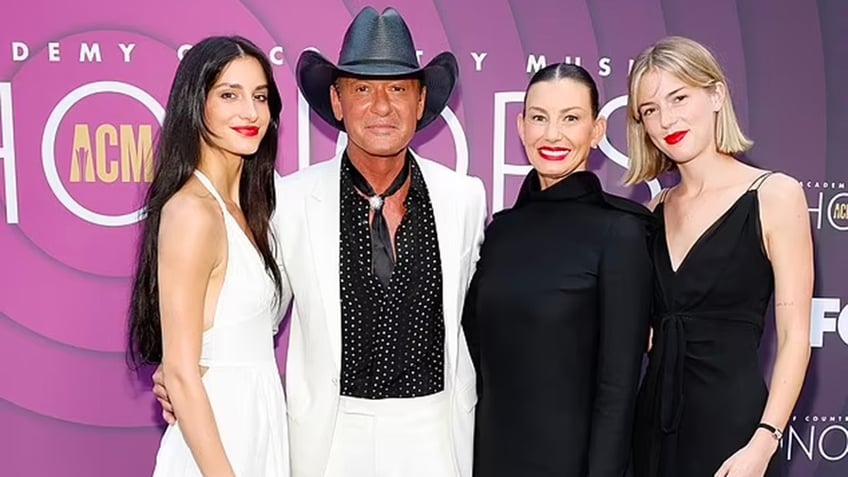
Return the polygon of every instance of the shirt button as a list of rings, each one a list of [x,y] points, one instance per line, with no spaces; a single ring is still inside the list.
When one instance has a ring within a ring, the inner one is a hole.
[[[338,379],[337,377],[333,377],[331,380],[331,381],[334,386],[338,385]]]

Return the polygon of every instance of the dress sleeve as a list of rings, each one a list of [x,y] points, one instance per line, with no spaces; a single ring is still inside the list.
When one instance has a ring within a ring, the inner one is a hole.
[[[606,234],[599,273],[599,333],[596,389],[593,410],[589,452],[589,477],[622,477],[626,471],[630,455],[635,403],[643,355],[646,350],[653,292],[653,270],[649,252],[647,223],[636,216],[624,215],[612,222]]]

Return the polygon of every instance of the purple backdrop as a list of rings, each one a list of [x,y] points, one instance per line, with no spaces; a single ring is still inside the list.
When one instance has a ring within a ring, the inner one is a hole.
[[[262,0],[148,1],[143,4],[96,0],[69,2],[33,0],[0,7],[0,476],[149,476],[162,427],[147,382],[128,373],[123,356],[125,318],[140,199],[149,179],[146,156],[158,128],[180,48],[210,34],[242,34],[256,41],[271,57],[285,103],[278,170],[283,175],[333,154],[337,138],[327,126],[311,121],[294,82],[292,68],[303,48],[316,47],[335,60],[344,29],[365,2],[357,0],[316,0],[301,2]],[[798,178],[807,189],[817,248],[817,281],[812,317],[813,359],[805,388],[780,451],[792,476],[843,477],[848,471],[848,386],[843,377],[848,348],[848,291],[843,278],[848,262],[844,249],[848,219],[848,133],[848,34],[843,30],[848,4],[840,0],[811,2],[660,0],[621,2],[610,0],[437,0],[393,1],[410,23],[423,63],[446,48],[458,55],[462,85],[443,118],[416,137],[417,151],[485,180],[492,211],[510,205],[526,165],[513,125],[528,70],[553,61],[581,62],[598,80],[610,125],[609,139],[591,163],[609,190],[647,201],[652,188],[624,189],[618,185],[626,163],[622,108],[630,59],[646,45],[666,34],[684,34],[708,44],[725,64],[743,126],[758,143],[748,159],[761,167],[784,171]],[[770,330],[764,342],[763,357],[773,356],[774,338]],[[284,336],[279,354],[283,365]]]

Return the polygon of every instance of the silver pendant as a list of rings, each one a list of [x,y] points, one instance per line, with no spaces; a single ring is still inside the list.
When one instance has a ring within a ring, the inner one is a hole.
[[[369,204],[372,210],[380,210],[384,202],[383,198],[378,195],[376,195],[368,198]]]

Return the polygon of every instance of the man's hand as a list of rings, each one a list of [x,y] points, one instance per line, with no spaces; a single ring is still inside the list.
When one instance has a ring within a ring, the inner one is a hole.
[[[164,374],[161,364],[153,375],[153,392],[163,409],[162,414],[163,419],[169,424],[173,425],[177,421],[164,382]]]

